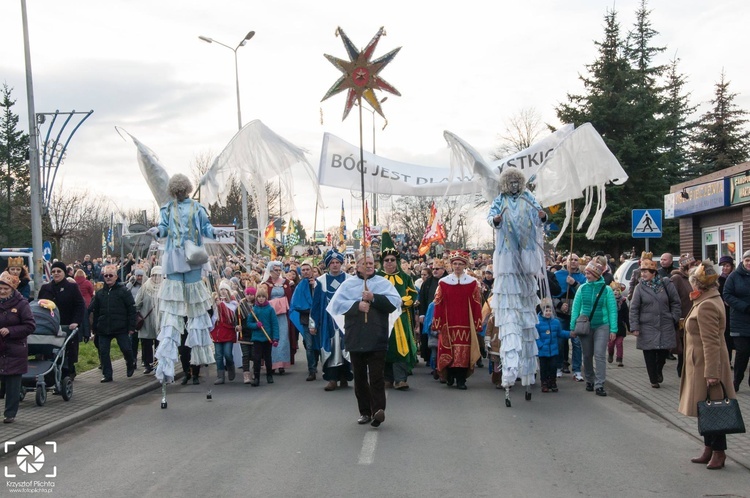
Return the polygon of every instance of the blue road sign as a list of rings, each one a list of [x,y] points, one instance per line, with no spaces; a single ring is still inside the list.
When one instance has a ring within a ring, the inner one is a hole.
[[[662,238],[662,209],[632,209],[632,238]]]
[[[50,242],[48,241],[44,241],[43,244],[43,257],[48,263],[51,259],[52,253],[52,247]]]

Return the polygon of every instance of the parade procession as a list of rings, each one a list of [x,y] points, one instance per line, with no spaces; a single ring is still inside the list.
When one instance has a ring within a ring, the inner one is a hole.
[[[226,47],[234,53],[234,85],[167,87],[179,70],[144,62],[124,85],[121,71],[99,51],[98,89],[108,95],[110,83],[139,114],[116,115],[122,108],[41,112],[35,109],[30,55],[43,82],[52,51],[36,46],[34,17],[52,21],[22,0],[18,17],[23,33],[30,132],[23,133],[15,104],[21,89],[4,84],[0,133],[0,273],[0,390],[5,408],[0,432],[8,490],[68,496],[141,495],[428,496],[455,494],[518,496],[705,495],[750,496],[750,442],[741,413],[750,410],[750,195],[743,186],[750,173],[750,131],[743,106],[740,66],[728,69],[741,89],[727,89],[724,68],[700,119],[676,60],[665,61],[653,24],[671,24],[658,13],[671,7],[631,0],[634,22],[626,32],[614,7],[605,9],[603,26],[587,32],[596,53],[577,80],[565,80],[550,113],[533,109],[556,75],[510,76],[518,60],[486,69],[475,54],[496,55],[514,45],[468,29],[449,45],[434,41],[453,30],[449,25],[417,28],[427,10],[469,25],[460,5],[403,6],[408,23],[335,2],[344,16],[294,0],[257,8],[284,25],[285,40],[250,31],[237,45],[196,34],[200,50],[180,60],[211,79],[226,72]],[[207,8],[166,1],[162,26],[150,15],[134,18],[118,0],[111,36],[131,36],[144,28],[149,40],[132,42],[134,51],[158,52],[173,33],[194,29]],[[525,105],[496,129],[475,118],[507,91],[518,97],[500,105]],[[213,127],[215,102],[229,90],[237,105],[218,108],[237,115],[236,127]],[[82,142],[99,154],[83,182],[71,171]],[[189,101],[201,121],[147,127],[175,111]],[[290,39],[287,25],[307,16],[325,36]],[[261,50],[265,71],[240,70],[238,51]],[[556,34],[542,49],[558,73],[555,51],[575,36]],[[98,484],[84,481],[86,467],[104,475],[114,462],[124,471]],[[149,100],[140,81],[163,78],[160,100]],[[407,109],[424,99],[439,113],[422,117]],[[228,0],[226,8],[246,16],[256,8]],[[438,143],[439,153],[420,152],[421,137]],[[472,17],[488,33],[500,27]],[[559,15],[573,25],[576,16],[564,8]],[[60,79],[60,96],[73,90]],[[211,29],[230,29],[226,19]],[[502,144],[491,149],[489,135]]]

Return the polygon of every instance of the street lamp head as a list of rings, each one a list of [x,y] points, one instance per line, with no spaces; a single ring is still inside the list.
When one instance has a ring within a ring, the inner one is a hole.
[[[255,31],[249,31],[245,37],[244,39],[245,41],[249,40],[254,37],[255,33]]]
[[[202,36],[198,36],[199,39],[208,43],[213,43],[213,39],[208,37]]]

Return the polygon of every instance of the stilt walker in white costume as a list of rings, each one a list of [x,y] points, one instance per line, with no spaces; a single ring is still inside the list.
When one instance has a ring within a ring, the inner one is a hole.
[[[204,206],[188,197],[193,188],[188,178],[182,174],[176,174],[169,179],[168,190],[172,199],[161,208],[159,225],[150,229],[150,233],[166,240],[162,263],[163,272],[166,277],[162,284],[159,295],[159,303],[161,315],[160,329],[158,337],[159,345],[155,354],[158,361],[156,377],[162,384],[162,408],[166,408],[166,385],[174,381],[181,335],[187,328],[186,346],[191,348],[190,365],[214,364],[210,334],[212,325],[208,310],[212,308],[212,299],[208,288],[202,280],[202,269],[209,259],[203,245],[203,237],[214,238],[214,231]]]
[[[526,387],[526,401],[531,399],[530,387],[535,381],[537,349],[536,340],[538,334],[535,326],[537,322],[536,306],[540,301],[537,294],[539,279],[545,279],[544,266],[543,233],[542,225],[547,216],[532,194],[525,189],[525,177],[517,168],[507,168],[501,175],[499,181],[501,193],[494,199],[487,218],[489,224],[495,228],[496,244],[493,260],[495,275],[491,304],[495,318],[495,326],[499,327],[500,347],[500,357],[502,364],[502,385],[505,389],[505,404],[510,408],[510,389],[520,376],[522,385]]]

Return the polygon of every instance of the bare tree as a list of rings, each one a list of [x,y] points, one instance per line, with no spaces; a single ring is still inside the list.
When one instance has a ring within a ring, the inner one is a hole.
[[[77,254],[71,253],[76,241],[87,239],[93,227],[100,227],[102,220],[106,218],[105,211],[106,201],[100,196],[92,196],[86,191],[65,190],[61,182],[53,193],[50,202],[49,208],[44,217],[44,234],[54,241],[58,256],[76,259]]]
[[[505,125],[505,133],[499,136],[501,143],[493,154],[493,159],[497,160],[527,148],[531,146],[541,134],[550,128],[549,125],[544,124],[537,110],[533,107],[526,107],[521,109],[515,114],[508,119]]]

